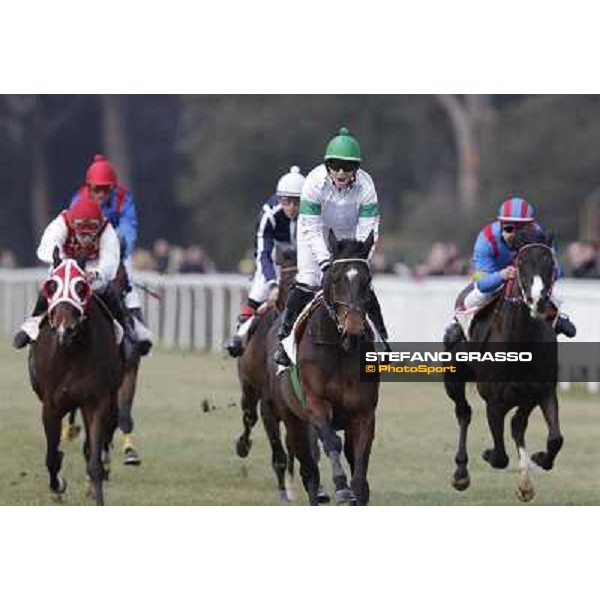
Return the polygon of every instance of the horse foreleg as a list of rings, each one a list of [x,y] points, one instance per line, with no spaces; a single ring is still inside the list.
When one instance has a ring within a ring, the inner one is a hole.
[[[245,458],[249,453],[251,448],[252,442],[250,438],[252,428],[254,427],[258,419],[257,406],[259,399],[259,395],[251,386],[243,384],[241,402],[242,411],[243,431],[236,443],[236,449],[238,456]]]
[[[531,501],[535,495],[532,479],[531,480],[532,463],[526,449],[525,440],[525,434],[530,414],[535,405],[531,404],[526,406],[520,406],[511,420],[511,428],[512,436],[516,444],[519,455],[520,469],[520,478],[517,490],[517,496],[520,501],[525,502]]]
[[[350,426],[353,461],[353,471],[351,485],[353,491],[356,497],[358,504],[363,505],[369,504],[370,492],[367,476],[370,454],[375,431],[375,412],[371,413],[355,418]]]
[[[504,421],[506,414],[506,409],[502,406],[488,402],[486,404],[486,411],[488,423],[494,444],[494,448],[485,450],[483,454],[483,459],[489,463],[493,468],[502,469],[506,468],[509,462],[509,458],[506,452],[504,440]]]
[[[470,486],[470,477],[468,469],[467,436],[472,414],[472,410],[466,398],[465,389],[466,383],[459,381],[445,381],[445,386],[446,392],[455,404],[455,413],[459,428],[458,448],[455,457],[456,470],[453,475],[452,482],[453,487],[458,491],[464,491]]]
[[[563,443],[563,438],[560,428],[558,404],[556,389],[553,389],[547,400],[541,404],[541,409],[548,428],[547,448],[545,452],[536,452],[532,457],[533,461],[545,470],[549,470],[553,468],[555,458],[562,447]]]
[[[46,460],[46,464],[49,475],[49,486],[52,491],[57,494],[61,494],[65,492],[67,486],[66,480],[58,475],[62,464],[63,454],[59,449],[61,433],[61,425],[62,419],[60,414],[57,414],[48,401],[43,403],[42,413],[42,417],[47,443]]]
[[[309,398],[308,403],[311,420],[316,429],[323,444],[324,451],[330,461],[332,472],[332,476],[335,487],[335,492],[336,502],[340,504],[344,503],[353,504],[357,501],[354,494],[348,485],[347,477],[341,462],[342,442],[333,427],[331,423],[327,408],[327,404],[323,401],[313,398]]]
[[[299,462],[299,470],[303,485],[308,495],[310,505],[318,505],[318,492],[320,485],[320,475],[318,466],[312,454],[310,443],[310,425],[288,410],[284,410],[283,417],[286,429],[286,437],[288,444],[289,456],[295,456]]]
[[[89,459],[87,465],[87,471],[90,481],[94,497],[97,505],[104,505],[103,484],[105,476],[105,472],[102,460],[102,454],[104,446],[108,438],[107,434],[110,423],[110,406],[109,401],[105,399],[96,406],[83,409],[88,413],[89,431]]]
[[[138,370],[137,366],[127,370],[119,390],[118,399],[118,426],[123,435],[122,442],[123,463],[128,466],[137,466],[141,464],[141,460],[133,442],[133,436],[134,422],[132,416],[132,407],[136,391]]]
[[[263,398],[260,405],[260,411],[263,424],[272,452],[272,467],[277,479],[279,497],[282,502],[290,502],[285,485],[285,473],[287,465],[287,456],[282,444],[280,432],[279,423],[274,413],[271,398]]]

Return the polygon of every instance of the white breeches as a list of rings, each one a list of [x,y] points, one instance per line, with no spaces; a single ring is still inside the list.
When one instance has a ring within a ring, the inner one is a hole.
[[[129,309],[136,309],[141,308],[141,301],[137,290],[133,284],[133,273],[132,260],[130,255],[129,257],[123,260],[123,263],[127,274],[131,289],[125,297],[125,306]]]
[[[318,263],[312,252],[311,248],[308,244],[298,243],[297,258],[298,272],[296,276],[296,281],[300,284],[312,287],[316,287],[320,285],[321,281],[321,271]]]

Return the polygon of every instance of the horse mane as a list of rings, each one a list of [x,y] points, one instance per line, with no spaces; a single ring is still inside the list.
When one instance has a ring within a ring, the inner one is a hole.
[[[514,249],[519,250],[526,245],[535,244],[541,244],[552,248],[552,236],[545,233],[541,230],[537,229],[524,229],[516,232],[514,243]]]

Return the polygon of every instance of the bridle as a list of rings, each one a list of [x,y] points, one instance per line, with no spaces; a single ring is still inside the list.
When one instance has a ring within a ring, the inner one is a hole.
[[[517,281],[519,294],[515,297],[506,297],[506,300],[516,303],[522,303],[526,305],[531,306],[533,299],[526,294],[522,281],[519,266],[519,259],[524,251],[535,247],[539,247],[549,252],[551,257],[553,266],[551,283],[549,287],[542,290],[542,296],[546,301],[550,298],[554,284],[556,280],[556,269],[557,265],[553,249],[546,244],[537,242],[527,244],[519,249],[513,262],[516,269],[516,279]]]
[[[353,304],[332,298],[329,303],[327,296],[324,289],[324,296],[325,305],[331,318],[334,322],[339,332],[344,337],[347,333],[345,325],[341,325],[336,308],[340,307],[345,309],[344,318],[352,312],[360,314],[364,312],[362,308],[358,307]],[[330,269],[333,269],[337,264],[352,263],[364,264],[367,268],[370,277],[370,269],[369,260],[362,258],[340,258],[332,261]]]

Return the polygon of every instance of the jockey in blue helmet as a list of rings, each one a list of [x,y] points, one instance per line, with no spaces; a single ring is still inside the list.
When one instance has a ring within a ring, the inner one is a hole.
[[[471,289],[464,298],[462,308],[467,311],[473,311],[487,303],[490,298],[501,291],[506,281],[516,277],[516,268],[512,265],[516,254],[514,246],[515,236],[519,230],[529,228],[543,231],[542,227],[535,219],[535,209],[522,196],[511,196],[500,205],[496,220],[484,226],[475,242],[472,260],[474,272],[472,278]],[[562,333],[571,338],[576,335],[576,328],[566,314],[559,314],[554,325],[557,334]],[[462,338],[463,334],[460,324],[455,321],[446,329],[445,342],[452,344]],[[553,296],[550,301],[557,307],[561,303]],[[557,267],[556,277],[562,276],[562,269]]]

